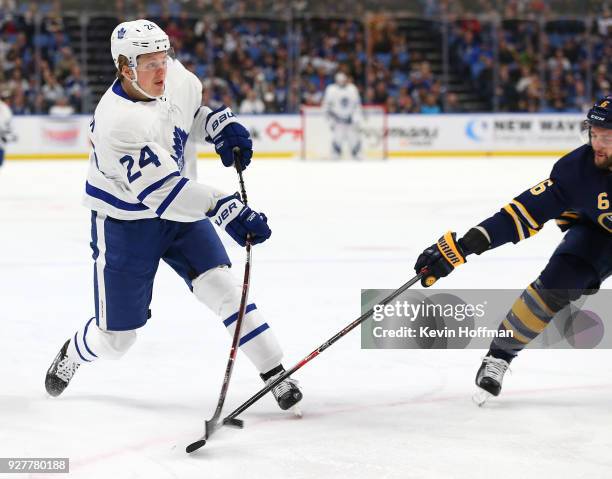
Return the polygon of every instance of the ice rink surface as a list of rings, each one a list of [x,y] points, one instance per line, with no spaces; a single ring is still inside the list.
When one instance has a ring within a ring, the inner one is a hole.
[[[92,262],[89,247],[89,212],[79,205],[87,166],[85,162],[7,162],[0,174],[0,457],[70,457],[71,477],[78,478],[402,478],[606,478],[612,475],[612,351],[525,351],[513,364],[501,397],[479,409],[471,401],[474,377],[484,350],[440,351],[360,350],[360,331],[354,331],[295,374],[303,387],[302,420],[280,410],[269,396],[244,413],[245,430],[222,429],[198,452],[188,457],[183,448],[201,435],[203,422],[214,410],[231,341],[220,321],[199,304],[169,267],[161,265],[154,288],[153,317],[123,360],[82,366],[64,395],[54,400],[46,395],[43,383],[46,369],[64,341],[93,313]],[[461,234],[508,202],[516,194],[546,178],[555,159],[518,159],[393,160],[385,163],[328,163],[255,160],[245,174],[250,203],[268,215],[273,234],[269,242],[254,248],[251,296],[281,339],[288,368],[360,314],[360,288],[396,288],[412,276],[415,257],[449,228]],[[440,288],[523,288],[538,275],[562,235],[551,223],[533,239],[470,258],[468,264],[438,284]],[[225,410],[233,409],[261,387],[261,380],[243,355],[239,355]],[[199,162],[200,179],[232,191],[237,189],[236,174],[215,161]],[[238,275],[242,276],[243,251],[221,232]]]

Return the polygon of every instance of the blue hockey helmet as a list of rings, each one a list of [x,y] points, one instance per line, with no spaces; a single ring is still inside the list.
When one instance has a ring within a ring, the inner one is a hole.
[[[612,129],[612,96],[609,95],[596,102],[587,114],[587,121],[589,125],[608,129]]]
[[[608,95],[595,103],[588,112],[586,120],[582,122],[580,130],[580,137],[584,143],[591,145],[591,126],[599,127],[607,129],[612,129],[612,95]]]

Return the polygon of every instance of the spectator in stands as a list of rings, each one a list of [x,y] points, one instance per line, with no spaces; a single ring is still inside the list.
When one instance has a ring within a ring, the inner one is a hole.
[[[521,68],[521,76],[516,85],[516,89],[519,95],[518,107],[518,111],[535,112],[539,110],[542,99],[542,92],[540,80],[537,74],[524,64]]]
[[[302,103],[306,105],[315,106],[320,105],[323,98],[323,94],[322,90],[318,89],[317,88],[314,83],[308,83],[306,88],[308,89],[303,94],[302,99]]]
[[[568,71],[571,69],[571,65],[569,59],[565,57],[564,49],[560,48],[556,48],[553,56],[547,61],[549,71],[560,69],[564,71]]]
[[[602,97],[606,95],[610,90],[610,82],[608,78],[607,67],[605,64],[600,64],[597,69],[594,75],[593,88],[593,95],[599,95]]]
[[[438,103],[438,98],[432,93],[427,93],[425,96],[424,102],[421,106],[420,112],[424,114],[437,114],[441,112],[441,109]]]
[[[65,96],[64,90],[55,77],[49,70],[43,73],[44,84],[41,89],[43,97],[45,102],[45,106],[44,111],[47,112],[51,105],[55,104],[59,99]]]
[[[499,102],[499,110],[507,112],[516,111],[518,110],[519,94],[516,87],[516,83],[512,78],[510,74],[510,69],[509,65],[499,65],[499,77],[496,94]]]
[[[591,106],[592,102],[586,94],[586,89],[585,85],[583,81],[579,79],[574,82],[573,88],[568,95],[567,102],[566,107],[567,105],[566,111],[583,112]]]
[[[67,46],[63,46],[54,54],[52,60],[54,75],[60,83],[64,81],[70,74],[73,66],[77,64],[75,56],[73,50]]]
[[[83,113],[82,105],[84,97],[88,94],[88,88],[86,83],[82,76],[80,66],[75,61],[70,68],[70,73],[64,81],[65,92],[68,97],[70,105],[72,106],[75,112]]]
[[[264,103],[253,88],[246,93],[246,97],[242,101],[240,105],[239,112],[241,114],[256,114],[265,112],[265,107]]]
[[[418,108],[409,92],[407,87],[403,87],[399,90],[399,94],[397,102],[397,113],[414,113],[418,112]]]
[[[13,92],[19,89],[24,92],[28,90],[29,86],[28,81],[23,78],[21,69],[17,68],[12,71],[10,79],[5,83],[5,89],[8,89],[8,91]]]
[[[53,116],[63,117],[72,115],[75,111],[73,107],[70,104],[67,97],[59,97],[55,102],[49,109],[49,114]]]
[[[198,77],[208,81],[207,95],[211,105],[229,104],[238,110],[243,103],[248,106],[254,91],[258,111],[263,103],[265,112],[299,111],[299,103],[319,104],[323,89],[332,81],[332,73],[339,68],[353,78],[365,101],[385,104],[389,111],[410,112],[432,109],[430,94],[435,98],[434,104],[441,108],[442,84],[433,72],[440,72],[440,63],[432,53],[410,43],[410,23],[387,13],[358,17],[362,3],[342,0],[329,4],[323,18],[313,14],[313,2],[293,2],[295,16],[291,24],[274,17],[287,3],[268,0],[191,0],[173,1],[115,0],[117,16],[154,14],[169,33],[179,56]],[[611,17],[606,2],[591,26],[588,19],[540,19],[532,15],[549,12],[552,2],[541,0],[509,0],[503,4],[507,18],[502,18],[499,30],[494,30],[485,15],[495,10],[492,0],[478,0],[480,16],[468,15],[465,2],[421,0],[425,15],[451,15],[449,47],[452,82],[447,86],[469,101],[480,95],[480,106],[495,97],[501,111],[576,111],[595,97],[609,93],[612,52]],[[0,83],[12,91],[12,107],[17,113],[46,112],[61,97],[66,97],[77,113],[93,103],[87,101],[89,88],[81,72],[80,57],[81,45],[68,35],[75,28],[69,12],[62,12],[60,1],[29,2],[17,12],[17,2],[0,13]],[[331,11],[349,14],[358,20],[330,18]],[[445,112],[459,108],[447,93]],[[496,41],[499,64],[495,67],[492,44]],[[464,84],[457,88],[457,70]],[[201,13],[199,18],[187,14],[187,10]],[[498,82],[493,81],[493,70],[499,71]],[[255,12],[265,13],[266,17],[248,15]]]
[[[463,113],[464,111],[459,101],[459,98],[457,94],[451,92],[446,95],[446,104],[444,108],[444,113]]]
[[[5,100],[12,110],[13,114],[18,115],[36,113],[29,106],[26,102],[26,98],[23,91],[19,87],[18,89],[13,90]]]
[[[273,84],[268,83],[265,88],[262,99],[264,103],[265,107],[265,112],[270,113],[276,113],[281,111],[283,107],[277,100],[275,88]]]
[[[598,17],[597,23],[598,27],[598,31],[601,36],[605,38],[610,36],[612,32],[612,14],[607,4],[604,4],[602,12]]]

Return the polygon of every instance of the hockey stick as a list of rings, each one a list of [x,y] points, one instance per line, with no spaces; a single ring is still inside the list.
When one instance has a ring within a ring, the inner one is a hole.
[[[247,236],[246,247],[246,258],[241,300],[237,318],[228,361],[226,367],[224,378],[217,406],[213,416],[210,420],[205,421],[204,435],[201,438],[186,447],[186,452],[189,453],[193,452],[205,445],[207,440],[220,425],[219,420],[225,400],[235,360],[238,350],[241,327],[245,314],[250,282],[251,252],[251,242]],[[242,200],[245,206],[247,206],[247,196],[242,174],[241,153],[239,147],[234,147],[233,151],[234,165],[238,173]],[[242,427],[242,422],[239,420],[229,421],[234,425]]]
[[[230,425],[242,427],[243,423],[236,417],[256,402],[268,392],[288,377],[297,371],[349,332],[369,318],[374,312],[374,307],[369,310],[324,343],[272,382],[264,387],[223,419],[223,425]],[[381,301],[376,304],[380,305],[386,305],[416,283],[429,272],[425,267],[419,273],[410,280]]]

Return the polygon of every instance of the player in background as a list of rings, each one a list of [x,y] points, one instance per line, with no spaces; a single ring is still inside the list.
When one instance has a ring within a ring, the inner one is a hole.
[[[348,76],[341,72],[335,74],[335,83],[328,85],[325,90],[322,105],[325,114],[332,132],[331,157],[335,160],[341,159],[342,151],[342,145],[346,142],[353,160],[361,160],[361,134],[360,129],[362,118],[361,98],[355,85],[349,82]]]
[[[119,359],[136,341],[136,331],[148,321],[154,279],[160,260],[164,260],[184,280],[195,296],[221,318],[229,333],[233,335],[241,298],[242,284],[231,272],[231,262],[212,224],[211,219],[241,245],[245,246],[248,235],[254,245],[266,241],[271,235],[266,216],[245,206],[237,193],[229,195],[213,187],[195,181],[196,159],[194,141],[212,142],[224,165],[233,166],[232,148],[241,148],[243,168],[249,164],[252,154],[252,144],[249,133],[238,121],[230,109],[224,106],[214,111],[201,105],[202,83],[171,56],[168,35],[147,19],[120,23],[111,35],[111,50],[118,76],[98,103],[90,127],[91,152],[84,202],[92,211],[91,236],[94,264],[95,317],[90,319],[65,342],[47,372],[45,386],[50,395],[57,396],[64,391],[80,365],[102,359]],[[265,381],[270,382],[283,372],[281,349],[269,325],[251,300],[246,309],[239,345]],[[300,401],[302,394],[294,380],[289,379],[280,383],[272,392],[281,408],[286,409]]]
[[[9,92],[3,92],[2,97],[0,97],[0,167],[2,166],[4,161],[5,151],[6,144],[14,138],[11,128],[12,117],[12,113],[9,107],[2,99]]]
[[[476,375],[476,384],[480,389],[474,399],[481,405],[490,397],[499,395],[504,375],[510,363],[524,347],[544,330],[557,312],[582,295],[596,293],[602,283],[612,272],[612,185],[612,95],[599,101],[588,111],[584,132],[588,134],[588,143],[574,150],[556,162],[549,178],[520,194],[497,213],[472,228],[458,241],[454,232],[447,233],[419,256],[415,265],[417,273],[426,267],[429,271],[421,283],[427,287],[465,262],[468,255],[481,253],[509,242],[515,243],[535,235],[549,219],[556,219],[565,236],[536,280],[532,282],[516,301],[500,325],[498,330],[512,333],[513,337],[495,338]]]

